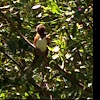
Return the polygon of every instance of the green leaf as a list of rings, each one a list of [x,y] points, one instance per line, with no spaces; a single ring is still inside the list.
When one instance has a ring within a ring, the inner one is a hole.
[[[25,93],[25,97],[29,96],[29,95],[26,91]]]
[[[37,99],[40,99],[39,93],[35,93],[35,94],[37,97]]]
[[[55,54],[52,56],[52,60],[53,58],[54,60],[58,58],[59,58],[59,54]]]
[[[40,5],[34,5],[32,8],[33,10],[38,9],[42,6]]]
[[[65,55],[66,59],[69,59],[71,56],[72,55],[68,53]]]
[[[57,79],[56,80],[60,82],[63,81],[59,78],[61,77],[57,77]]]
[[[39,0],[35,0],[36,3],[40,1]]]
[[[60,8],[58,6],[53,0],[50,0],[46,3],[49,5],[47,5],[51,12],[55,14],[60,14],[61,12]]]
[[[84,53],[84,50],[83,49],[79,49],[79,52]]]
[[[52,48],[48,46],[47,46],[49,50],[49,51],[53,51],[53,48]]]

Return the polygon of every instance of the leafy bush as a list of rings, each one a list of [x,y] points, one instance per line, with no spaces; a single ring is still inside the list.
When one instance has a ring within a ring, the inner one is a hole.
[[[79,99],[86,99],[93,98],[93,41],[93,4],[92,0],[35,0],[1,0],[0,5],[0,62],[0,99],[50,99]],[[33,39],[35,35],[35,28],[40,22],[46,26],[46,31],[50,34],[51,40],[49,47],[48,45],[49,52],[47,58],[38,58],[35,62],[34,53],[34,48],[32,45]]]

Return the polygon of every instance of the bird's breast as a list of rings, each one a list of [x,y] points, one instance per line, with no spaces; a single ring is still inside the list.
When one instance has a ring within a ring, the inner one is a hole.
[[[38,39],[36,43],[36,47],[42,51],[43,52],[45,52],[47,48],[47,40],[45,36],[43,39],[41,38]]]

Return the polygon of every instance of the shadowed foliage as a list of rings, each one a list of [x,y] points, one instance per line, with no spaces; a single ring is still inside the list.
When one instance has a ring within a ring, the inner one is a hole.
[[[79,99],[93,99],[93,41],[93,0],[1,0],[0,3],[0,100],[11,99],[68,99],[66,100],[72,99],[76,100]],[[50,36],[50,44],[47,46],[49,51],[47,56],[43,57],[39,57],[35,56],[33,40],[36,33],[36,26],[39,24],[44,24],[46,27],[46,31]]]

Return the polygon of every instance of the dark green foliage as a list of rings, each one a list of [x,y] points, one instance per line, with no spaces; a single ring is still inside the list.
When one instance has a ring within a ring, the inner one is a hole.
[[[0,3],[0,100],[11,99],[51,99],[75,99],[73,100],[82,99],[89,99],[93,98],[93,41],[93,0],[1,0]],[[24,36],[32,43],[35,35],[35,31],[36,26],[41,23],[45,24],[47,33],[50,34],[51,40],[50,44],[48,47],[49,51],[47,57],[43,57],[35,58],[34,48],[31,47],[20,34],[20,33]]]

